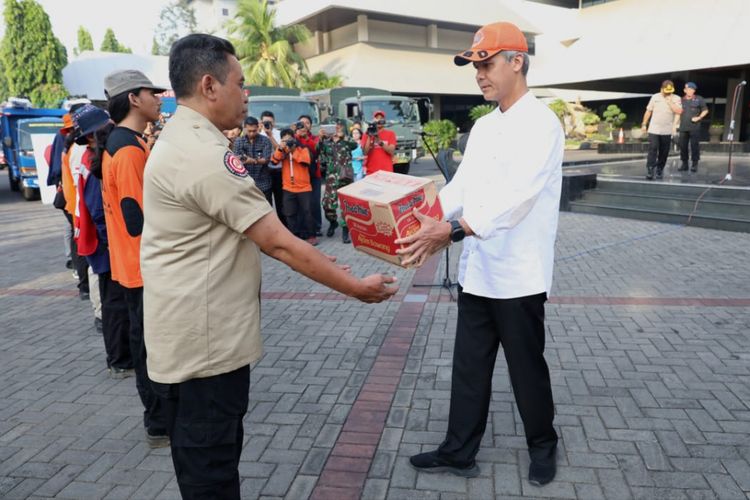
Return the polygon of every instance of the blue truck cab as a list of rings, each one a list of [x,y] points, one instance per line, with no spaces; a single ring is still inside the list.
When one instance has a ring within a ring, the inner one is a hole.
[[[48,109],[32,108],[29,100],[11,98],[7,106],[2,108],[2,119],[0,123],[2,132],[2,147],[5,160],[8,170],[10,189],[14,191],[21,191],[26,200],[33,200],[39,198],[39,185],[32,141],[32,136],[36,134],[54,134],[63,126],[62,116],[67,112],[63,109]]]

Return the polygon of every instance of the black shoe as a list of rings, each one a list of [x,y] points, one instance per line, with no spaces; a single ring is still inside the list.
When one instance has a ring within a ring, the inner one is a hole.
[[[79,291],[79,296],[80,300],[85,301],[86,301],[90,300],[90,296],[89,292]]]
[[[350,244],[351,240],[348,228],[344,227],[343,229],[342,227],[342,242],[345,244]]]
[[[447,472],[462,477],[470,478],[479,476],[480,470],[473,459],[469,465],[461,465],[455,464],[439,457],[437,449],[434,451],[423,453],[410,457],[410,463],[412,467],[419,471],[431,473],[442,472]]]
[[[128,377],[134,376],[134,369],[130,368],[120,368],[111,366],[108,370],[109,370],[109,377],[112,379],[119,380],[124,379]]]
[[[102,319],[98,318],[95,317],[95,319],[94,323],[96,331],[101,334],[102,332],[103,334],[103,324]]]
[[[326,236],[329,237],[329,238],[334,236],[336,230],[337,224],[332,222],[331,222],[327,231]]]
[[[160,434],[151,434],[147,429],[145,433],[148,445],[152,449],[170,447],[170,441],[169,437],[166,433]]]
[[[683,162],[678,170],[679,171],[687,171],[688,169],[688,164],[685,162]]]
[[[65,264],[65,267],[68,269],[73,269],[73,267],[72,260],[68,259]]]
[[[321,230],[318,230],[315,232],[315,236],[317,237],[321,237],[323,236],[323,232],[322,234]]]
[[[697,172],[697,162],[695,163],[693,163],[690,169],[690,171],[694,173]]]
[[[647,179],[645,180],[653,180],[654,178],[653,174],[647,174],[645,178]]]
[[[659,170],[661,171],[657,171],[656,175],[656,179],[659,180],[663,179],[663,171]]]
[[[537,486],[542,486],[551,482],[554,478],[556,474],[556,458],[554,454],[551,459],[544,461],[536,460],[532,460],[529,467],[529,472],[528,479],[531,484]]]

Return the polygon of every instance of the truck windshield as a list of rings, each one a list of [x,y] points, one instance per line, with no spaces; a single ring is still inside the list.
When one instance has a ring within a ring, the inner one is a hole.
[[[319,119],[316,106],[312,102],[279,100],[280,101],[268,100],[264,100],[256,102],[249,102],[248,107],[248,114],[260,120],[262,111],[270,111],[274,114],[276,126],[280,128],[287,127],[291,124],[295,123],[300,115],[309,115],[312,119],[312,125],[319,125]]]
[[[18,128],[19,141],[18,142],[20,151],[29,151],[33,150],[33,146],[31,136],[35,134],[55,134],[62,127],[62,122],[57,122],[52,121],[48,122],[33,122],[19,123]]]
[[[419,117],[417,113],[417,107],[407,100],[368,100],[362,102],[363,110],[363,116],[368,120],[372,119],[374,112],[380,110],[385,112],[387,121],[391,123],[419,122]]]

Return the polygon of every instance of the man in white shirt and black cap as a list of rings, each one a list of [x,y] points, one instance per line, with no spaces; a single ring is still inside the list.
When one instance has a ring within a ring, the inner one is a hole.
[[[439,193],[446,219],[442,223],[415,213],[422,226],[416,234],[395,242],[406,245],[400,252],[406,259],[404,264],[421,263],[430,255],[454,242],[464,241],[459,267],[458,319],[453,362],[450,412],[446,438],[438,449],[410,457],[413,468],[426,472],[448,472],[468,478],[480,474],[475,458],[485,430],[492,390],[492,377],[498,348],[502,345],[517,406],[523,422],[530,456],[529,482],[536,485],[547,484],[555,478],[557,435],[553,426],[554,410],[549,371],[543,354],[545,341],[544,308],[551,286],[561,184],[564,137],[558,118],[529,92],[525,78],[529,65],[528,47],[524,35],[513,23],[501,22],[485,26],[476,33],[472,48],[454,57],[458,66],[474,63],[476,80],[486,100],[498,102],[498,109],[478,120],[473,128],[463,160],[451,182]]]

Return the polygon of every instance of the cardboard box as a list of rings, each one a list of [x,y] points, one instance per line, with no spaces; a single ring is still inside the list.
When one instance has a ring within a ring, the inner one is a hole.
[[[421,212],[437,220],[442,220],[443,213],[438,196],[437,188],[432,180],[406,175],[379,171],[359,181],[339,189],[338,194],[340,205],[355,248],[369,254],[394,264],[401,266],[401,257],[396,254],[396,249],[402,247],[394,243],[396,239],[413,234],[421,225],[412,213],[415,208]]]

